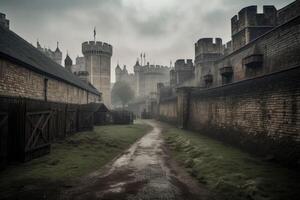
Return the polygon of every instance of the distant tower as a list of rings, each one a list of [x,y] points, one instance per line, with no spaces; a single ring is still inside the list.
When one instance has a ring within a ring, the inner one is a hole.
[[[85,58],[86,66],[86,70],[88,71],[89,75],[89,82],[97,89],[101,92],[103,97],[103,101],[106,106],[110,107],[111,103],[111,98],[110,91],[111,83],[110,85],[111,80],[111,76],[110,71],[111,65],[112,47],[110,44],[104,43],[97,41],[98,42],[92,41],[88,41],[90,42],[86,42],[82,43],[82,52]]]
[[[62,63],[62,53],[59,48],[58,46],[59,44],[57,41],[57,47],[54,53],[54,58],[53,58],[55,62],[61,65]]]
[[[120,81],[122,74],[122,70],[119,65],[118,63],[115,69],[115,72],[116,82]]]
[[[72,72],[72,68],[71,70],[73,64],[72,61],[72,60],[69,56],[67,52],[67,55],[64,61],[65,65],[65,67],[68,71]]]

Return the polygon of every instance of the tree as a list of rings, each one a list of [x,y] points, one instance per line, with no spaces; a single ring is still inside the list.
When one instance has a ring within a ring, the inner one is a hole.
[[[112,101],[114,104],[121,103],[123,107],[131,101],[134,97],[134,92],[128,84],[128,83],[120,81],[119,81],[115,83],[112,89],[111,96],[112,94]]]

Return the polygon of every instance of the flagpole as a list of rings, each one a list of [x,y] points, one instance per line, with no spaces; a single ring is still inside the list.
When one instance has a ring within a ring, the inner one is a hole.
[[[96,27],[94,27],[94,41],[96,44]]]

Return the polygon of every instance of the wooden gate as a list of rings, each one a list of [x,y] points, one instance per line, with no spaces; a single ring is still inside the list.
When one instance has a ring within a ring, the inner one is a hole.
[[[66,131],[66,135],[69,135],[75,133],[77,130],[77,110],[75,106],[67,106],[66,111],[66,119],[65,123]]]
[[[24,155],[23,160],[25,161],[29,160],[33,157],[36,157],[44,154],[50,151],[50,133],[49,126],[50,128],[50,123],[49,123],[52,116],[52,112],[50,109],[49,111],[45,111],[29,112],[26,113],[25,131],[24,150]]]
[[[65,124],[66,116],[66,105],[62,104],[54,104],[52,107],[52,111],[51,128],[51,140],[53,141],[58,139],[62,139],[66,137],[66,122]]]

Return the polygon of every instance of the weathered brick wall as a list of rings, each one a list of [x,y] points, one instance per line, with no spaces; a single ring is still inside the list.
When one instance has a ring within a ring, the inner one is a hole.
[[[73,103],[80,104],[84,104],[88,102],[98,102],[98,97],[91,93],[87,94],[87,91],[82,89],[48,77],[43,76],[39,74],[2,59],[0,59],[0,95],[7,96],[18,96],[35,99],[44,99],[44,78],[48,79],[47,96],[47,101],[58,102]]]
[[[193,92],[190,94],[188,123],[187,127],[228,141],[259,154],[266,155],[272,155],[279,160],[289,162],[296,162],[300,160],[300,85],[299,76],[300,78],[300,66],[298,68],[268,76],[240,82],[222,87]]]
[[[300,58],[299,54],[300,50],[300,15],[298,17],[279,27],[270,32],[236,51],[229,55],[224,57],[216,62],[214,66],[215,70],[211,71],[215,73],[213,77],[217,77],[217,85],[222,85],[222,80],[219,69],[226,65],[231,65],[233,69],[233,81],[239,81],[252,77],[246,76],[246,67],[243,63],[243,59],[250,55],[257,54],[263,54],[263,65],[254,76],[257,76],[274,72],[294,67],[300,65]]]
[[[177,123],[177,98],[171,98],[173,99],[164,100],[166,101],[161,101],[159,105],[159,119],[161,119],[161,120],[173,123]]]

